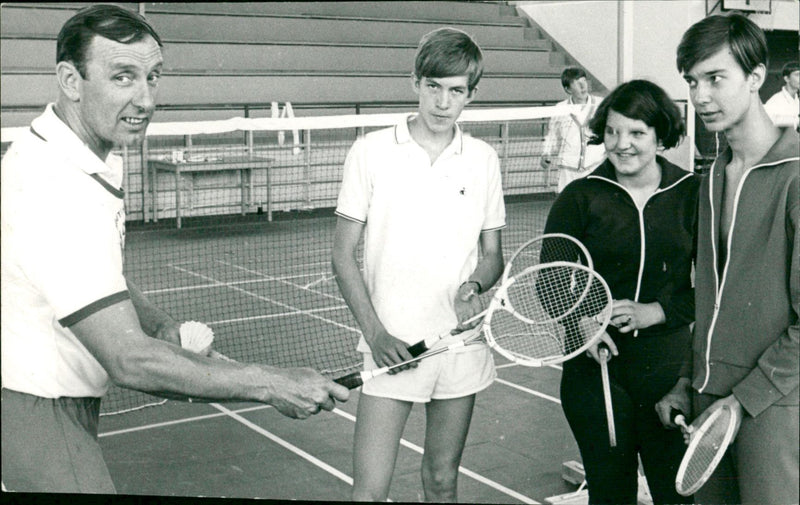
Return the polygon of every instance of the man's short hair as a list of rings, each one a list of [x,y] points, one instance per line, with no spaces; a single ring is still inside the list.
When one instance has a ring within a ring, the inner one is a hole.
[[[685,127],[680,110],[664,90],[657,85],[647,80],[633,80],[620,85],[602,101],[589,124],[592,134],[589,144],[599,144],[603,143],[608,114],[612,110],[630,119],[638,120],[655,129],[657,139],[665,149],[669,149],[679,144],[685,132]]]
[[[84,80],[86,76],[86,65],[87,53],[94,36],[100,36],[121,43],[128,44],[137,42],[149,35],[162,47],[162,41],[151,25],[139,14],[115,5],[99,4],[83,8],[65,23],[58,34],[56,62],[67,61],[73,63]]]
[[[800,63],[794,61],[790,61],[783,65],[781,74],[784,78],[789,76],[792,73],[796,71],[800,71]]]
[[[481,49],[467,33],[454,28],[444,27],[428,33],[421,40],[415,57],[415,77],[420,78],[424,77],[439,78],[468,75],[468,88],[471,92],[477,85],[483,74],[483,59]]]
[[[566,89],[575,81],[581,78],[587,78],[586,72],[582,68],[576,67],[567,67],[562,71],[561,76],[561,82],[564,89]]]
[[[768,50],[765,36],[762,30],[751,20],[740,14],[725,15],[713,15],[705,18],[691,26],[684,34],[677,50],[677,67],[679,72],[684,73],[688,72],[698,63],[707,59],[725,47],[730,47],[733,56],[745,74],[749,75],[760,64],[768,65]]]

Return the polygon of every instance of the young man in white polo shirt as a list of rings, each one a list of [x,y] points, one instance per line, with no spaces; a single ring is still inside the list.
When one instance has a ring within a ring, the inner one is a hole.
[[[502,274],[501,229],[506,225],[498,158],[492,147],[463,133],[455,123],[464,107],[473,99],[482,73],[482,51],[466,33],[445,27],[423,37],[417,53],[412,85],[419,98],[419,110],[394,127],[371,133],[355,142],[345,162],[344,178],[337,208],[338,219],[333,251],[333,267],[341,290],[363,333],[358,349],[364,353],[366,369],[399,363],[411,357],[406,347],[428,337],[453,330],[474,331],[477,323],[459,324],[482,310],[477,294],[489,289]],[[387,498],[400,438],[413,402],[426,402],[427,430],[422,468],[425,499],[431,501],[450,501],[456,498],[457,471],[470,423],[476,393],[489,385],[496,376],[491,355],[486,346],[471,346],[462,353],[449,352],[421,361],[410,370],[375,378],[363,386],[355,432],[353,499],[379,501]],[[364,274],[359,268],[355,251],[364,232]]]
[[[121,159],[110,152],[115,145],[141,143],[155,108],[155,97],[162,64],[160,37],[141,16],[114,5],[93,5],[82,10],[65,23],[57,39],[58,101],[32,122],[29,134],[12,145],[2,161],[2,382],[2,478],[4,490],[28,492],[113,493],[115,489],[97,440],[100,403],[110,382],[154,394],[211,401],[260,401],[273,405],[284,415],[303,418],[334,406],[334,400],[346,400],[349,391],[309,369],[279,369],[263,365],[245,365],[197,355],[180,348],[178,323],[149,302],[123,275],[124,218]]]
[[[765,110],[775,125],[780,127],[789,126],[796,130],[799,128],[798,122],[800,115],[800,64],[796,61],[792,61],[785,64],[782,68],[781,77],[784,83],[780,90],[773,95],[765,104]]]

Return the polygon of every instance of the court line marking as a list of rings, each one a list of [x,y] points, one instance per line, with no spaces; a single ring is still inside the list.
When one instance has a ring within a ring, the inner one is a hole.
[[[241,416],[240,413],[249,412],[272,408],[270,405],[260,405],[241,409],[231,410],[217,403],[208,404],[221,412],[216,413],[169,421],[131,428],[111,431],[98,434],[99,438],[129,433],[197,421],[220,417],[229,417],[257,432],[284,448],[349,484],[353,484],[352,478],[296,446]],[[540,503],[527,496],[522,494],[465,467],[459,465],[459,472],[485,485],[525,503],[536,505]],[[506,385],[532,395],[560,404],[560,400],[553,397],[496,377],[495,382]],[[424,454],[424,449],[401,437],[399,444],[419,454]],[[332,412],[355,423],[357,417],[338,408],[334,408]],[[511,364],[500,367],[517,366]]]
[[[266,302],[272,303],[281,307],[302,313],[310,317],[326,322],[343,329],[356,333],[360,335],[360,331],[355,328],[346,325],[317,315],[301,309],[255,293],[240,288],[214,279],[205,275],[188,270],[181,267],[174,266],[173,268],[191,275],[216,283],[220,286],[227,287],[230,289],[241,292],[245,294]]]
[[[335,468],[305,451],[241,416],[237,413],[217,403],[211,403],[210,405],[224,413],[226,415],[284,448],[317,466],[330,474],[352,486],[353,482],[352,478]]]
[[[556,403],[560,405],[561,403],[560,399],[554,397],[514,383],[504,380],[505,379],[496,378],[495,381],[496,382],[507,386],[547,400]]]
[[[310,277],[326,277],[326,273],[316,273],[311,273],[274,277],[267,274],[260,274],[262,277],[258,279],[252,279],[233,281],[229,281],[228,284],[232,285],[255,284],[271,282],[282,282],[287,283],[294,287],[300,287],[300,285],[289,282],[289,280],[300,279],[304,279]],[[203,284],[188,286],[173,287],[157,289],[145,290],[143,294],[163,294],[187,291],[207,289],[218,287],[218,284],[212,283],[208,284]],[[191,263],[171,263],[165,266],[176,269],[179,267],[186,267],[199,264],[195,262]],[[322,295],[326,294],[318,291],[312,292]],[[311,284],[319,283],[318,279]],[[237,265],[230,265],[235,267]],[[335,277],[330,276],[331,279]]]
[[[119,435],[174,425],[220,417],[226,415],[221,413],[214,413],[168,421],[154,423],[123,429],[99,433],[97,437],[103,437]],[[504,380],[496,377],[494,381],[503,384],[541,398],[552,401],[555,399],[547,395]],[[243,413],[273,408],[271,405],[264,404],[233,410],[237,413]],[[495,368],[506,368],[520,366],[513,363],[503,365],[499,365]],[[343,411],[339,412],[349,415],[351,415]]]
[[[254,316],[213,321],[207,321],[206,324],[230,324],[239,322],[260,320],[273,319],[298,315],[302,315],[310,313],[329,312],[333,312],[343,310],[349,308],[345,305],[329,307],[305,310],[297,309],[296,311]]]
[[[304,287],[298,284],[274,277],[262,272],[250,269],[228,262],[217,260],[217,262],[243,271],[248,274],[259,275],[265,278],[281,282],[295,288],[310,292],[322,296],[338,300],[343,300],[342,298],[334,295],[311,289],[308,287]]]
[[[131,428],[122,429],[99,433],[98,436],[100,438],[125,434],[175,425],[204,420],[227,416],[223,413],[213,413],[174,420],[161,422],[138,426]],[[269,408],[274,408],[270,405],[257,405],[257,406],[240,409],[235,410],[239,413],[261,410]]]
[[[459,466],[458,471],[463,474],[502,493],[512,497],[524,503],[536,505],[540,503],[525,495],[506,487],[499,483],[481,475],[463,466]],[[419,454],[424,454],[424,449],[401,437],[400,442],[401,445]],[[356,422],[356,417],[349,413],[343,411],[338,408],[334,408],[333,413],[351,421]]]

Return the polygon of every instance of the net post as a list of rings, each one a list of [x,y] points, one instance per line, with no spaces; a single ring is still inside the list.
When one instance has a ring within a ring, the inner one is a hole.
[[[507,188],[509,168],[507,166],[509,143],[509,132],[510,126],[508,121],[506,121],[501,124],[501,155],[500,157],[501,161],[500,166],[502,186]]]
[[[266,168],[266,181],[267,203],[267,216],[268,222],[272,222],[272,194],[271,177],[271,173],[272,163],[269,163]]]
[[[140,160],[142,175],[142,193],[143,215],[143,223],[148,223],[150,219],[150,205],[152,204],[153,217],[153,222],[157,222],[157,204],[154,195],[154,181],[149,167],[148,156],[148,141],[146,136],[139,149]]]
[[[305,152],[304,175],[303,173],[304,182],[305,204],[307,209],[312,209],[311,198],[311,148],[311,129],[304,130],[305,140]]]

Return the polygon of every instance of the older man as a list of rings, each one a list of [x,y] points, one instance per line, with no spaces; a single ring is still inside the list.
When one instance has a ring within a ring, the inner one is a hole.
[[[64,25],[58,37],[56,72],[59,98],[32,122],[28,135],[13,144],[2,162],[2,474],[3,485],[11,491],[89,493],[113,493],[115,489],[96,438],[101,398],[111,383],[155,394],[212,401],[256,401],[270,404],[289,417],[305,418],[348,398],[349,391],[309,369],[286,369],[221,361],[189,352],[179,347],[179,324],[148,301],[122,274],[122,253],[125,223],[121,183],[123,176],[121,159],[111,153],[113,146],[141,143],[153,113],[162,66],[161,41],[151,26],[139,15],[116,6],[96,5],[81,10]]]

